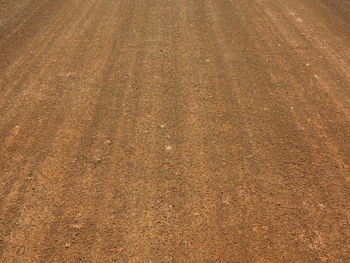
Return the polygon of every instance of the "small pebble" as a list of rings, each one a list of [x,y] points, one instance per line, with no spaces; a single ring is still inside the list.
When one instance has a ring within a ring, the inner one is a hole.
[[[166,150],[168,151],[172,150],[172,147],[170,146],[166,146]]]
[[[111,141],[110,140],[106,140],[104,143],[104,145],[110,145],[111,143]]]
[[[83,225],[81,224],[74,224],[71,226],[75,229],[82,229],[83,227]]]

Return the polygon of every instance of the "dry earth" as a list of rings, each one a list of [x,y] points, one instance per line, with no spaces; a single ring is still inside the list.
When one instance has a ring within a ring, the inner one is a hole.
[[[0,262],[305,262],[350,262],[350,2],[345,0],[59,0],[0,0]]]

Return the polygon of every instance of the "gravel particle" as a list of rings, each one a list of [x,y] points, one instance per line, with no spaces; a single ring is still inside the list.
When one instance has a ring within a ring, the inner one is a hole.
[[[74,224],[71,226],[75,229],[82,229],[83,227],[83,225],[81,224]]]
[[[172,147],[170,146],[166,146],[166,150],[168,151],[172,150]]]

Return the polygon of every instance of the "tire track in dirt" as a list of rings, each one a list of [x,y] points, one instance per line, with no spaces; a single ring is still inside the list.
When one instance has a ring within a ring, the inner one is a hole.
[[[25,149],[30,153],[22,158],[18,158],[16,155],[16,161],[13,165],[21,166],[25,160],[35,152],[35,149],[40,149],[41,145],[45,142],[48,137],[43,137],[39,140],[33,143],[31,135],[34,135],[34,137],[39,137],[35,132],[35,130],[41,133],[40,126],[43,127],[47,126],[50,118],[61,117],[65,116],[60,112],[45,111],[46,109],[45,104],[44,107],[38,107],[34,108],[34,112],[30,112],[30,115],[24,120],[30,121],[30,123],[23,123],[19,120],[14,124],[18,124],[13,128],[14,132],[9,137],[5,137],[5,149],[8,148],[13,150],[14,148],[20,150],[20,148],[18,144],[18,140],[21,141],[21,146],[22,150]],[[59,100],[56,99],[61,97],[62,101],[68,97],[62,96],[63,95],[75,96],[78,94],[74,91],[76,95],[70,90],[66,90],[62,89],[58,89],[56,92],[57,96],[55,96],[51,93],[52,100],[48,102],[50,106],[56,108],[60,106]],[[36,129],[22,130],[22,127],[29,126],[34,126],[37,125]],[[52,129],[56,129],[60,122],[55,122],[50,123],[53,124]],[[27,139],[29,143],[25,144],[25,139]],[[53,116],[54,113],[57,116]],[[29,151],[32,149],[33,151]],[[19,161],[19,163],[15,163]],[[16,120],[15,118],[12,119]],[[35,96],[35,94],[32,95]]]
[[[72,207],[72,209],[67,209],[67,215],[62,214],[57,218],[57,222],[52,224],[52,233],[60,233],[59,243],[64,251],[64,239],[69,240],[73,242],[70,251],[66,251],[69,255],[74,254],[82,259],[91,257],[93,260],[98,256],[102,256],[93,252],[94,243],[98,242],[99,236],[96,236],[100,227],[102,221],[107,218],[101,213],[111,211],[102,209],[109,200],[114,190],[114,175],[109,173],[110,167],[112,160],[113,150],[104,150],[103,148],[116,147],[117,142],[113,139],[116,130],[125,126],[126,118],[124,114],[126,110],[127,104],[137,105],[137,95],[135,103],[134,96],[138,94],[138,89],[132,88],[130,84],[134,84],[133,75],[132,70],[139,70],[136,65],[142,64],[142,54],[139,54],[138,41],[140,35],[135,35],[131,29],[133,24],[127,24],[137,18],[138,13],[134,14],[137,3],[131,3],[124,12],[126,16],[123,16],[121,30],[121,40],[114,43],[109,55],[110,59],[105,69],[101,83],[101,91],[97,100],[99,104],[94,113],[94,118],[95,122],[89,130],[88,134],[82,141],[82,146],[90,141],[94,137],[96,142],[92,144],[90,150],[85,150],[87,157],[95,164],[89,165],[85,161],[81,167],[82,171],[78,171],[83,180],[90,180],[89,185],[82,196],[79,190],[77,182],[78,178],[69,181],[66,185],[65,202],[62,202],[61,207]],[[123,49],[131,44],[129,43],[136,43],[134,53],[125,54],[119,58],[114,56],[121,54]],[[118,74],[114,73],[114,62],[119,61],[115,65],[131,63],[125,59],[131,57],[135,57],[130,66],[117,70]],[[72,222],[75,222],[84,229],[83,233],[79,234],[79,227],[72,231]],[[45,252],[50,259],[56,254],[56,260],[59,260],[60,252],[52,254],[49,250]],[[81,200],[78,211],[83,211],[80,213],[73,210],[77,200]],[[138,20],[136,27],[138,33],[143,20]],[[80,242],[84,242],[86,251],[81,251]],[[103,141],[111,140],[111,145],[104,145]],[[121,241],[110,244],[114,249]],[[55,248],[56,244],[54,243],[50,245],[51,250]],[[139,17],[144,19],[144,15],[140,12]],[[142,11],[142,5],[136,9]],[[57,212],[60,213],[61,209],[57,207]],[[121,81],[121,83],[115,83],[115,80]],[[48,232],[48,238],[53,236]],[[133,34],[137,37],[135,42]],[[87,178],[85,174],[90,174]],[[89,207],[87,211],[84,208]]]
[[[3,27],[9,29],[10,32],[2,32],[1,39],[1,48],[3,51],[1,54],[1,62],[2,68],[8,64],[11,59],[13,59],[13,55],[17,53],[18,50],[21,50],[20,45],[27,41],[32,35],[30,34],[36,34],[41,27],[42,23],[46,23],[50,24],[51,18],[54,17],[53,12],[58,12],[64,5],[66,1],[61,1],[53,3],[50,1],[45,1],[42,3],[33,5],[34,10],[31,10],[31,12],[24,12],[22,19],[18,21],[19,23],[12,26]],[[15,27],[13,30],[13,26]]]
[[[62,132],[60,134],[59,132],[58,138],[63,139],[64,139],[65,136],[70,136],[69,134],[69,129],[73,128],[69,126],[74,126],[74,120],[69,120],[69,118],[67,119],[67,118],[64,113],[62,113],[58,115],[64,117],[68,120],[64,125],[63,123],[63,129],[59,130]],[[70,94],[73,98],[72,102],[77,103],[77,105],[83,106],[85,106],[84,98],[85,100],[90,99],[89,96],[93,95],[88,93],[88,96],[84,95],[85,96],[81,96],[82,93],[80,93],[80,98],[75,100],[73,99],[77,97],[77,94],[79,97],[79,93],[77,93],[75,92],[79,92],[79,90],[77,90],[73,93],[72,91]],[[35,161],[35,166],[34,165],[31,169],[35,170],[35,168],[39,162],[43,161],[42,158],[45,158],[45,150],[40,157],[39,155],[39,160]],[[63,108],[69,106],[68,107],[68,109],[73,110],[77,110],[73,107],[70,107],[69,104],[68,105],[66,100],[66,105],[62,108],[63,107],[59,104],[57,105],[64,110],[69,114],[69,112],[67,112],[67,108]],[[59,122],[51,119],[52,123],[51,124],[59,125],[61,123]],[[63,149],[61,150],[65,150],[68,148],[62,147]],[[47,136],[46,139],[43,141],[47,143]],[[65,127],[68,131],[63,131]],[[17,182],[21,183],[21,180],[17,180]],[[48,153],[47,151],[46,154],[50,154],[50,149]],[[95,66],[99,66],[95,64],[93,64],[91,65]],[[78,117],[82,115],[77,114],[77,118]],[[49,137],[53,135],[49,133]],[[97,70],[91,70],[91,72],[95,71]],[[79,103],[81,100],[81,105]],[[55,112],[56,114],[60,112]],[[63,119],[60,120],[63,122]],[[46,145],[49,146],[50,146],[50,144]],[[60,148],[58,147],[56,146],[56,148]],[[94,31],[93,29],[92,33]],[[88,103],[87,103],[88,105],[90,104]]]
[[[345,185],[343,188],[343,197],[339,199],[339,196],[337,196],[339,200],[344,200],[339,203],[346,203],[346,200],[345,195],[346,197],[346,192],[348,192],[348,189]],[[315,170],[312,172],[315,174],[319,174],[320,171],[323,171],[316,168],[318,166],[310,165],[309,165],[304,168],[308,167],[311,168],[311,167],[315,167],[316,169],[312,169]],[[339,210],[337,211],[342,211],[342,209],[344,213],[346,211],[344,206],[342,206],[338,208]],[[343,220],[347,217],[343,218],[342,219],[341,227],[345,224],[346,226],[346,220]],[[256,37],[252,36],[251,39],[260,39],[264,36]],[[320,192],[320,188],[315,191],[312,191],[315,193]],[[330,170],[333,170],[332,166],[331,166],[327,168]],[[227,17],[227,16],[223,14],[219,17]],[[247,98],[251,98],[253,96],[249,95],[248,94]],[[259,50],[260,47],[258,46],[257,45],[256,50]],[[283,99],[283,97],[277,98],[282,101]],[[271,102],[267,101],[266,100],[266,105],[267,105]],[[252,105],[258,105],[258,103],[252,103]],[[272,94],[274,93],[270,91],[269,93],[274,96],[276,96]],[[258,138],[257,134],[253,136],[256,138]],[[332,187],[339,187],[339,185],[335,185]],[[328,193],[325,193],[325,196],[329,195],[329,191]],[[227,6],[225,10],[230,10]],[[250,16],[247,15],[243,16],[245,17],[245,18]],[[308,138],[306,138],[306,141],[311,140]],[[302,185],[299,189],[303,189]],[[310,176],[312,173],[311,173],[307,175]],[[225,5],[219,5],[223,7]],[[254,63],[250,63],[251,66]],[[258,100],[262,102],[264,100]],[[269,122],[272,124],[275,122]],[[285,185],[286,183],[287,182],[282,183]],[[293,182],[294,185],[297,182]],[[305,111],[303,113],[305,116]],[[316,177],[312,177],[315,179],[316,179]],[[240,13],[238,10],[237,13]],[[254,17],[258,17],[256,16],[251,16]],[[226,27],[221,27],[224,28],[228,28]],[[321,105],[319,104],[314,104],[317,105]],[[336,200],[337,200],[337,198],[333,199]],[[320,257],[323,258],[323,255]],[[271,61],[275,61],[277,60],[273,60]],[[291,65],[295,65],[294,63]],[[283,165],[281,168],[283,169]],[[341,181],[339,182],[343,182],[345,181]],[[269,54],[268,51],[267,54]],[[271,100],[271,98],[268,99]],[[279,110],[280,112],[282,111],[280,110]],[[277,149],[276,152],[278,152]],[[315,182],[314,180],[313,184]],[[337,192],[336,196],[338,194]],[[254,82],[257,83],[259,82]],[[273,85],[268,85],[271,86]],[[270,129],[272,128],[271,126]],[[299,132],[294,132],[297,133]],[[230,35],[232,35],[231,33]],[[268,36],[270,36],[269,34]],[[259,43],[261,43],[260,41]],[[300,72],[302,72],[301,70]],[[240,86],[242,86],[241,84]],[[286,145],[288,145],[287,143]],[[280,149],[279,151],[281,151]],[[289,153],[288,155],[290,155]],[[300,200],[302,200],[301,198]],[[265,31],[266,33],[266,30]],[[324,186],[324,183],[323,184]],[[324,197],[323,198],[324,200]],[[345,201],[344,199],[345,198]],[[334,203],[333,204],[334,206]],[[344,217],[344,214],[343,215]]]
[[[77,29],[79,25],[96,6],[89,4],[86,9],[81,10],[77,7],[72,17],[78,15],[82,17],[76,21],[71,18],[64,15],[70,14],[70,12],[62,12],[64,16],[58,19],[58,30],[54,25],[51,30],[53,31],[47,30],[51,36],[49,40],[45,35],[41,40],[33,41],[33,45],[39,44],[42,47],[39,52],[31,52],[29,58],[26,57],[25,52],[21,59],[22,63],[20,64],[13,68],[9,68],[8,72],[12,73],[9,78],[20,75],[23,70],[24,65],[32,70],[34,74],[22,74],[22,78],[16,78],[16,82],[7,82],[1,84],[8,87],[8,94],[3,96],[4,98],[4,102],[1,106],[5,109],[1,113],[10,115],[18,112],[18,107],[22,104],[23,108],[23,97],[28,96],[28,83],[32,83],[32,88],[38,85],[46,83],[51,80],[59,80],[62,75],[58,73],[46,76],[47,67],[58,68],[62,68],[58,64],[61,60],[58,55],[59,53],[66,52],[62,47],[62,41],[66,47],[71,43],[75,43],[72,40],[73,34],[79,36]],[[76,22],[71,25],[65,22],[68,18]],[[44,100],[39,95],[38,99]],[[84,26],[81,30],[87,30]],[[68,45],[67,39],[71,40]],[[8,79],[5,75],[3,79]],[[51,33],[56,31],[56,34]],[[11,111],[7,111],[8,108]]]

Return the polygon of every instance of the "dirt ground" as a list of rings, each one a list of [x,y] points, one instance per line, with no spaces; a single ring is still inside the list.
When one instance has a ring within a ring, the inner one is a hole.
[[[0,262],[146,262],[350,262],[350,1],[341,0],[84,0],[0,0]]]

